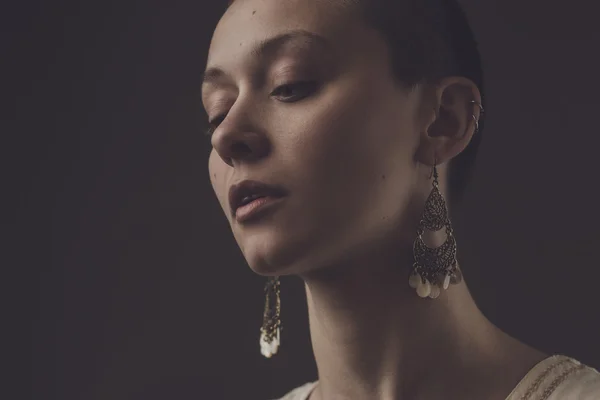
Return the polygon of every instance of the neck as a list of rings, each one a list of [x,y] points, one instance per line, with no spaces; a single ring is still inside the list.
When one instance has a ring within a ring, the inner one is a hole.
[[[476,306],[464,282],[458,285],[452,285],[436,299],[421,299],[408,285],[408,257],[392,257],[380,251],[378,257],[369,257],[369,262],[358,262],[338,268],[309,273],[304,276],[308,304],[311,338],[319,376],[319,384],[311,399],[366,399],[453,398],[447,395],[465,385],[464,376],[473,377],[484,365],[489,370],[490,365],[507,366],[501,360],[509,346],[518,346],[487,320]],[[508,384],[506,391],[516,381],[525,369],[518,371]]]

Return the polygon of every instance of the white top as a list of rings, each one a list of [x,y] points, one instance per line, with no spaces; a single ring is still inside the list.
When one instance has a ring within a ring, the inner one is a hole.
[[[574,359],[563,355],[555,355],[547,358],[538,363],[527,373],[505,400],[600,400],[600,373],[595,369],[585,365]],[[306,400],[319,381],[307,383],[294,389],[279,400]]]

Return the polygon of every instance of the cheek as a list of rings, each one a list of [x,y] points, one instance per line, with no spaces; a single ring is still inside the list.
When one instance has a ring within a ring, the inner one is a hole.
[[[296,116],[290,115],[287,119],[290,126],[302,127],[295,135],[291,135],[290,140],[286,140],[291,155],[292,149],[303,164],[298,166],[300,170],[319,169],[321,175],[333,175],[346,177],[358,183],[362,181],[371,182],[384,174],[395,175],[398,170],[406,171],[406,166],[411,165],[414,140],[411,107],[408,100],[384,87],[385,85],[366,81],[361,83],[356,77],[351,77],[348,82],[344,82],[330,91],[303,112]]]
[[[389,229],[401,219],[412,186],[413,156],[415,145],[414,127],[412,121],[411,103],[405,98],[372,82],[365,82],[360,86],[355,77],[352,83],[332,90],[302,114],[305,118],[295,120],[290,117],[290,126],[303,127],[286,142],[290,147],[287,155],[294,160],[294,173],[307,197],[306,205],[311,204],[313,218],[334,231],[326,234],[347,242],[357,239],[361,234],[372,235],[376,231]],[[354,238],[343,239],[340,230]]]
[[[212,149],[208,161],[208,171],[212,187],[223,210],[227,212],[228,204],[227,197],[227,189],[226,185],[227,179],[226,175],[229,167],[222,161],[214,149]]]
[[[218,193],[216,186],[218,181],[218,175],[217,171],[220,163],[219,157],[215,150],[212,148],[208,160],[208,169],[210,180],[214,190]]]

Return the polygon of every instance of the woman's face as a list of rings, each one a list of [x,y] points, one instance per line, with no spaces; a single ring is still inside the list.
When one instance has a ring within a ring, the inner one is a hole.
[[[209,118],[216,127],[211,138],[213,148],[209,158],[209,173],[214,190],[231,226],[234,236],[251,268],[261,275],[281,275],[304,272],[340,263],[346,258],[359,253],[367,253],[391,237],[397,237],[417,183],[417,164],[415,159],[420,129],[417,116],[421,95],[420,89],[409,91],[396,85],[391,71],[387,48],[382,37],[365,25],[358,14],[340,0],[238,0],[230,7],[217,26],[210,46],[207,69],[220,69],[220,73],[208,73],[203,86],[203,103]],[[228,197],[230,186],[245,180],[254,180],[285,187],[289,193],[260,218],[240,223],[232,216]]]

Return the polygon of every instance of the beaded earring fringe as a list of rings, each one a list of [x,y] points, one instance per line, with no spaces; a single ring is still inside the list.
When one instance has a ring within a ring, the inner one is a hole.
[[[278,277],[270,277],[265,286],[266,299],[262,326],[260,330],[260,344],[261,354],[267,358],[270,358],[277,353],[281,343],[280,332],[282,328],[281,324],[280,315],[281,308],[280,305],[280,283]]]

